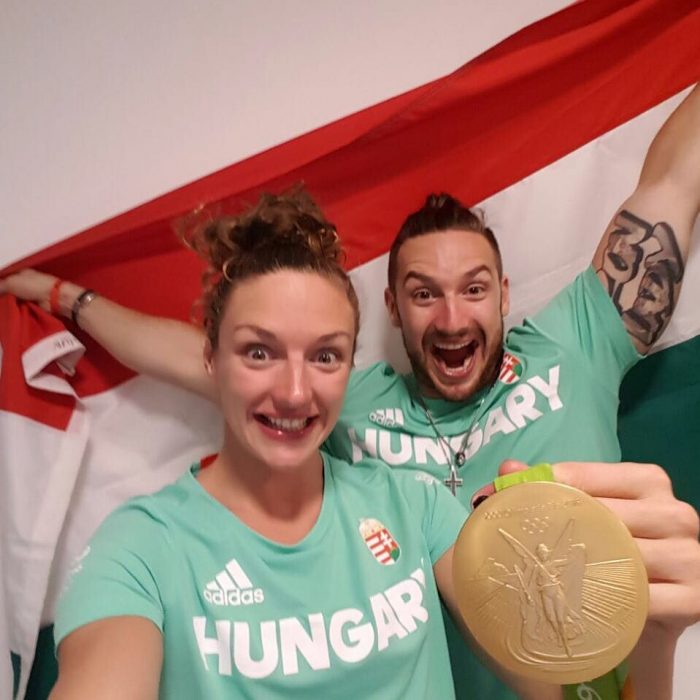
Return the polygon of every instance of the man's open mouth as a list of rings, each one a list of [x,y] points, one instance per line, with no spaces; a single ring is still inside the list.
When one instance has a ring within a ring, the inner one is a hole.
[[[451,343],[440,341],[431,345],[431,353],[436,361],[441,372],[448,376],[462,377],[470,372],[472,367],[478,343],[475,339],[467,342],[451,342]]]

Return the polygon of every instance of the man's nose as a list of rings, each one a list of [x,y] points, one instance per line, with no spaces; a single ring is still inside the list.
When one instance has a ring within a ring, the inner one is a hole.
[[[452,335],[459,333],[466,324],[461,311],[459,300],[455,297],[445,296],[439,301],[440,305],[437,317],[435,321],[436,328],[443,333]]]

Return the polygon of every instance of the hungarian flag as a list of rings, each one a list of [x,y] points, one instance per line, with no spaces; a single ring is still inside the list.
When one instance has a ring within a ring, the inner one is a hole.
[[[619,204],[633,191],[646,148],[661,124],[700,75],[700,8],[696,0],[593,0],[577,3],[524,28],[468,62],[453,73],[220,170],[11,264],[4,272],[32,266],[92,288],[122,304],[152,314],[187,319],[199,291],[200,263],[181,247],[172,229],[177,220],[203,205],[220,212],[237,211],[264,191],[279,191],[302,180],[340,231],[362,306],[363,323],[357,359],[359,367],[383,358],[402,369],[407,366],[399,336],[387,324],[382,300],[389,244],[407,213],[420,207],[429,192],[447,191],[468,204],[482,207],[500,242],[511,283],[511,324],[534,312],[590,262],[594,248]],[[71,564],[101,520],[125,498],[157,489],[178,476],[190,462],[217,449],[221,433],[218,411],[202,399],[122,368],[69,321],[53,319],[39,309],[0,297],[0,448],[2,452],[0,509],[0,697],[24,696],[39,628],[52,621],[55,601]],[[644,361],[645,375],[632,376],[622,400],[621,439],[628,458],[662,462],[672,473],[678,495],[699,505],[700,483],[695,461],[700,437],[700,372],[696,359],[700,344],[700,264],[697,249],[689,259],[681,301],[659,347],[673,348]],[[682,699],[683,677],[676,688]],[[668,435],[666,444],[652,436]]]

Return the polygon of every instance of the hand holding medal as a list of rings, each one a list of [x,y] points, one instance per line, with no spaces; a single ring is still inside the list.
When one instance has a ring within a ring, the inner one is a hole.
[[[700,618],[700,551],[697,513],[673,497],[668,479],[658,466],[637,464],[561,463],[538,473],[515,461],[503,464],[495,487],[504,489],[478,507],[469,519],[455,545],[454,560],[455,591],[464,620],[477,641],[502,666],[520,676],[555,684],[583,683],[604,674],[629,656],[637,699],[670,697],[674,642],[683,629]],[[535,477],[537,482],[502,488]]]

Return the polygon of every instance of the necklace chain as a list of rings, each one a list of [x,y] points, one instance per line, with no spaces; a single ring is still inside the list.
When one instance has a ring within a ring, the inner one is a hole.
[[[455,451],[447,438],[439,430],[430,410],[426,404],[422,396],[418,392],[418,400],[432,428],[435,433],[442,451],[446,459],[449,471],[449,476],[443,481],[450,489],[453,495],[456,495],[456,488],[463,486],[463,479],[458,475],[457,468],[463,466],[466,461],[466,448],[470,434],[478,418],[479,412],[484,402],[486,395],[482,397],[474,412],[474,416],[467,430],[464,435],[458,450]]]

